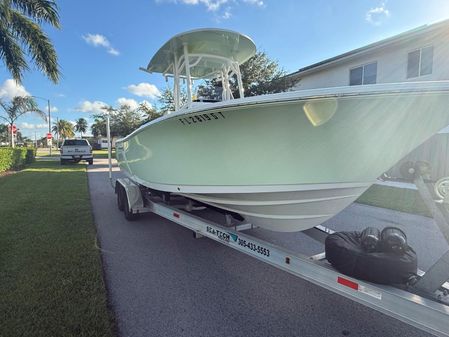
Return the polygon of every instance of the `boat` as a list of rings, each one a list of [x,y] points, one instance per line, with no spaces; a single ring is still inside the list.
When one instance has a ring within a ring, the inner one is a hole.
[[[366,85],[294,91],[245,98],[239,66],[255,54],[255,45],[249,37],[232,31],[217,29],[201,29],[176,35],[161,47],[143,70],[152,73],[160,73],[174,83],[174,111],[145,124],[116,143],[117,160],[121,170],[133,181],[145,188],[180,195],[242,217],[252,224],[269,230],[287,232],[301,231],[321,224],[351,204],[385,172],[403,157],[440,130],[449,124],[449,81]],[[213,78],[222,82],[222,101],[213,103],[206,100],[199,102],[193,98],[194,81]],[[184,81],[188,100],[182,105],[181,90]],[[231,80],[238,84],[239,92],[234,95],[229,84]]]

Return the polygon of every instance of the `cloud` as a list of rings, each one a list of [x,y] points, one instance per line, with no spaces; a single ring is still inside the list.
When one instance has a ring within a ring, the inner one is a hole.
[[[368,10],[365,16],[365,20],[371,24],[376,25],[374,26],[379,26],[391,15],[390,11],[386,8],[386,4],[382,3],[379,7],[372,8]]]
[[[89,33],[87,34],[82,36],[82,37],[87,43],[96,47],[102,47],[106,49],[108,53],[116,56],[120,54],[120,52],[114,48],[112,46],[108,39],[103,35],[99,34],[93,34]]]
[[[259,6],[261,7],[264,6],[264,2],[261,0],[244,0],[242,1],[248,4]]]
[[[36,124],[24,122],[22,122],[19,127],[19,129],[46,129],[48,128],[48,124]]]
[[[156,0],[156,2],[161,3],[170,3],[188,5],[193,6],[197,5],[204,6],[207,11],[214,12],[215,14],[214,16],[216,20],[224,19],[228,19],[232,17],[232,7],[237,4],[241,3],[253,6],[262,7],[266,6],[263,0]],[[224,10],[221,9],[226,6]],[[222,13],[216,13],[220,11]]]
[[[132,99],[130,99],[122,97],[117,99],[117,104],[120,106],[125,105],[129,106],[133,110],[138,108],[139,104],[136,100]]]
[[[152,106],[153,105],[149,102],[145,100],[138,102],[136,100],[122,97],[117,99],[117,105],[122,106],[122,105],[126,105],[133,109],[133,110],[138,108],[140,104],[144,104],[151,108]]]
[[[11,79],[6,79],[0,87],[0,98],[4,98],[11,99],[16,96],[29,96],[30,94],[25,88],[25,87],[17,83],[15,80]]]
[[[200,4],[204,5],[207,9],[209,11],[216,11],[224,4],[228,3],[229,0],[179,0],[178,2],[189,5],[196,5]]]
[[[131,93],[137,96],[142,97],[148,97],[152,99],[157,98],[161,96],[161,94],[158,88],[154,85],[149,83],[143,82],[136,85],[132,84],[126,87],[127,90]]]
[[[110,105],[106,103],[101,101],[94,101],[84,100],[78,104],[74,111],[82,112],[98,114],[106,112],[102,108]],[[151,103],[146,100],[143,100],[139,102],[131,98],[120,97],[116,101],[116,106],[126,105],[133,109],[137,109],[140,104],[145,104],[150,107],[154,107]]]
[[[56,106],[50,105],[50,112],[53,113],[58,112],[59,110]],[[45,106],[41,106],[40,108],[43,112],[48,113],[48,107],[46,104]]]
[[[96,114],[100,113],[104,113],[103,107],[107,106],[109,105],[101,101],[90,101],[86,100],[81,102],[80,102],[76,109],[74,110],[81,112],[96,113]]]

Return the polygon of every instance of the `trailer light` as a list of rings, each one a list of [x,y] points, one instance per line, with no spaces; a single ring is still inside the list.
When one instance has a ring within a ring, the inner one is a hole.
[[[359,287],[358,284],[352,281],[339,276],[338,275],[337,282],[340,284],[355,290],[358,290]]]

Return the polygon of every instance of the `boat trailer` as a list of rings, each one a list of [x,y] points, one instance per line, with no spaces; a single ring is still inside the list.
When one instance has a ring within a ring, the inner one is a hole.
[[[195,238],[207,237],[218,242],[312,283],[397,319],[436,336],[449,336],[449,250],[425,273],[419,270],[417,277],[410,283],[401,287],[381,285],[359,280],[337,272],[325,259],[325,253],[309,256],[293,253],[283,248],[241,232],[241,231],[254,228],[251,224],[236,220],[235,215],[224,213],[224,222],[212,221],[201,215],[201,210],[207,209],[207,205],[202,205],[183,197],[149,189],[141,186],[128,178],[120,178],[116,180],[115,189],[119,209],[124,211],[126,219],[131,220],[143,213],[151,212],[185,227],[191,230]],[[433,191],[433,184],[427,181],[417,172],[414,182],[426,205],[430,209],[439,228],[449,244],[449,192],[444,199],[438,199]],[[322,243],[333,230],[320,225],[302,232],[310,237]]]

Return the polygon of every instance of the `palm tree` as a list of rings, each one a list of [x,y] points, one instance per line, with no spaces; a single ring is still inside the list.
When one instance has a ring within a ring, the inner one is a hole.
[[[84,132],[85,133],[88,127],[88,125],[87,120],[83,118],[80,118],[76,120],[75,125],[75,131],[80,133],[81,139]]]
[[[49,38],[43,31],[40,25],[44,24],[48,24],[56,28],[60,28],[59,17],[57,7],[55,0],[0,0],[0,58],[15,80],[21,83],[23,72],[29,69],[25,54],[32,60],[39,70],[55,83],[59,80],[60,73],[58,65],[56,52]]]
[[[45,120],[46,120],[46,114],[39,109],[35,101],[32,97],[28,96],[16,96],[8,103],[0,100],[0,105],[4,112],[4,116],[0,116],[0,118],[7,122],[10,127],[12,128],[18,118],[25,114],[29,112],[33,112],[37,114]],[[11,131],[11,146],[14,147],[14,137]]]
[[[106,120],[103,115],[95,115],[94,118],[94,122],[91,126],[91,130],[94,137],[106,136]]]
[[[61,139],[71,138],[75,136],[73,124],[71,122],[61,119],[54,123],[54,124],[52,128],[52,132],[56,134],[58,134]]]

